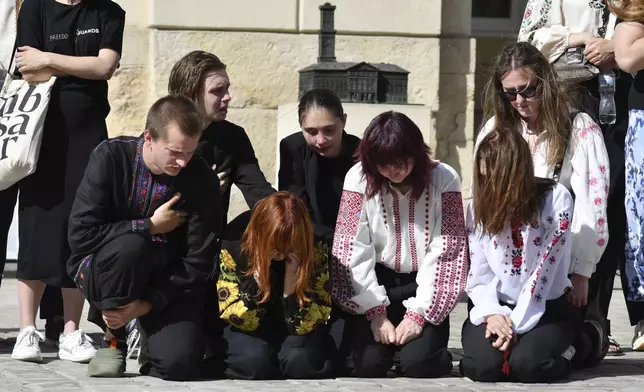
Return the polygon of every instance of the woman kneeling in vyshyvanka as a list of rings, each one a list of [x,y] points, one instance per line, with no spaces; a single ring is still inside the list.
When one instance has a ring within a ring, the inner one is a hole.
[[[315,242],[310,216],[304,202],[292,193],[278,192],[262,200],[254,207],[249,224],[241,241],[223,241],[220,262],[220,273],[217,284],[220,318],[227,323],[223,331],[226,375],[231,378],[242,379],[279,379],[283,378],[306,379],[331,377],[334,367],[330,359],[335,353],[329,351],[334,348],[326,327],[331,311],[331,302],[328,263],[330,249],[323,241]]]
[[[351,346],[355,377],[384,377],[392,367],[396,350],[400,355],[400,369],[405,376],[421,378],[444,376],[452,371],[452,357],[447,348],[449,337],[449,315],[464,290],[467,276],[467,240],[459,176],[450,166],[432,160],[419,128],[404,113],[386,112],[376,117],[367,128],[358,149],[360,161],[346,175],[334,237],[332,267],[333,299],[352,316],[347,317],[344,338]]]
[[[473,199],[468,209],[467,220],[469,235],[471,264],[467,287],[469,299],[469,317],[464,324],[462,334],[463,358],[461,362],[461,372],[474,381],[488,381],[549,382],[566,377],[570,371],[570,361],[575,352],[572,345],[577,331],[583,324],[581,313],[565,296],[572,286],[568,276],[572,246],[570,224],[573,208],[572,197],[566,188],[552,180],[535,177],[529,146],[520,134],[511,130],[500,130],[489,133],[482,141],[475,155]]]

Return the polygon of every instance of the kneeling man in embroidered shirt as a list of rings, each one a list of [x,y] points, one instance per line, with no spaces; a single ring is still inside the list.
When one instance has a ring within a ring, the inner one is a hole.
[[[206,282],[213,270],[221,222],[219,182],[210,167],[198,156],[192,157],[202,132],[201,118],[193,103],[185,98],[169,96],[159,99],[149,110],[145,131],[141,137],[120,137],[108,140],[99,145],[92,154],[73,206],[69,226],[69,241],[72,253],[67,269],[89,302],[99,312],[90,312],[90,321],[107,326],[105,340],[88,369],[88,375],[96,377],[120,377],[125,369],[126,338],[125,325],[137,317],[145,340],[140,373],[164,379],[186,380],[194,377],[203,354],[201,305]]]

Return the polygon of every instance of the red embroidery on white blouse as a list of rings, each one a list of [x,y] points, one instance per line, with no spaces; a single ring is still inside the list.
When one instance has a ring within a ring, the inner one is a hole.
[[[408,233],[409,239],[410,250],[412,261],[412,271],[418,271],[418,256],[416,243],[415,232],[415,210],[416,204],[413,198],[410,198],[409,205]]]
[[[381,206],[383,221],[385,227],[386,229],[388,224],[387,221],[387,212],[386,207],[384,201],[384,196],[381,196]]]
[[[464,219],[461,192],[446,192],[442,194],[441,205],[442,223],[441,227],[442,245],[442,253],[438,260],[434,284],[434,294],[430,308],[425,311],[425,318],[435,325],[439,325],[453,309],[465,288],[469,268],[468,259],[469,251]]]
[[[347,191],[343,191],[340,204],[336,225],[332,252],[333,256],[332,265],[332,296],[341,306],[345,310],[356,315],[360,307],[355,302],[351,300],[355,294],[353,289],[352,278],[350,268],[352,253],[355,237],[357,234],[364,198],[363,194],[357,192]]]
[[[386,306],[384,305],[379,305],[377,306],[372,308],[366,311],[366,316],[367,320],[371,320],[380,315],[385,314],[386,314]]]
[[[402,232],[400,219],[399,202],[398,194],[392,190],[391,194],[393,199],[393,214],[395,237],[396,241],[395,262],[395,269],[396,273],[401,271],[401,261],[402,257],[401,253],[402,239]]]
[[[523,252],[524,242],[523,237],[521,231],[522,224],[519,222],[511,222],[511,233],[513,246],[514,248],[511,253],[512,264],[511,275],[516,276],[521,275],[521,271],[523,264]]]
[[[430,206],[430,192],[429,185],[425,191],[425,213],[424,230],[425,236],[424,249],[426,253],[429,246],[430,236],[429,216]]]
[[[426,324],[427,324],[427,320],[420,314],[414,311],[407,310],[404,316],[404,319],[409,319],[413,321],[417,324],[422,327]]]
[[[557,261],[553,252],[554,247],[560,242],[565,243],[565,234],[570,224],[570,218],[568,213],[560,213],[558,219],[558,223],[555,227],[555,231],[552,238],[546,248],[539,264],[535,272],[535,277],[532,282],[530,290],[531,293],[537,302],[541,302],[543,295],[539,292],[544,290],[544,286],[548,283],[548,277],[544,276],[540,277],[542,271],[547,260],[549,265],[553,265]],[[548,223],[554,223],[554,219],[552,217],[548,217]],[[540,284],[539,291],[536,287]]]

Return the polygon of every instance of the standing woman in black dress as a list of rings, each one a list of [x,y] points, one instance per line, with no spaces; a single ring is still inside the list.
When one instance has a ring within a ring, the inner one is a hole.
[[[44,128],[42,144],[36,172],[19,183],[19,239],[20,243],[17,277],[19,281],[20,331],[12,355],[15,360],[41,361],[39,342],[43,337],[35,328],[35,319],[39,302],[46,284],[62,288],[65,326],[59,341],[59,358],[76,362],[88,362],[95,355],[95,350],[79,326],[84,300],[83,296],[65,270],[65,265],[70,253],[67,237],[68,220],[72,204],[91,152],[107,135],[105,119],[109,112],[107,80],[111,78],[119,63],[122,47],[125,13],[120,6],[110,0],[25,0],[19,13],[16,65],[25,80],[31,82],[46,80],[53,75],[58,78],[53,88]]]

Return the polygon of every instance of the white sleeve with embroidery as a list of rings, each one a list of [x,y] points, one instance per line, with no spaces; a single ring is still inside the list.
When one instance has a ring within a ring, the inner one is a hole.
[[[519,335],[530,331],[537,324],[544,313],[550,290],[557,274],[567,274],[570,261],[571,242],[570,237],[570,221],[573,208],[573,203],[571,195],[563,185],[557,184],[546,198],[541,215],[540,225],[545,228],[541,250],[539,263],[531,274],[521,292],[511,316],[515,330]]]
[[[460,181],[456,172],[451,167],[441,164],[432,171],[432,181],[441,191],[441,199],[440,210],[435,213],[434,227],[440,228],[438,234],[433,236],[417,273],[416,280],[418,285],[415,296],[403,301],[403,305],[408,309],[404,318],[410,318],[422,326],[428,322],[435,325],[440,325],[456,305],[459,297],[464,292],[468,271],[468,245],[464,219]]]
[[[574,150],[571,157],[572,173],[570,180],[571,188],[575,196],[575,202],[571,229],[573,242],[571,268],[570,272],[588,277],[592,274],[604,251],[608,240],[607,211],[607,200],[610,181],[609,160],[601,129],[587,113],[580,113],[574,118],[572,135],[573,141],[572,146]]]
[[[469,203],[466,224],[469,235],[470,259],[470,270],[466,288],[468,296],[474,305],[469,314],[470,322],[477,326],[485,322],[485,318],[490,315],[496,314],[511,315],[511,310],[509,307],[500,305],[498,298],[497,289],[500,280],[491,269],[485,253],[485,243],[491,240],[490,236],[483,235],[480,227],[474,227],[473,220],[473,208],[471,203]]]
[[[571,33],[570,29],[563,25],[563,16],[561,10],[561,0],[529,0],[527,4],[518,37],[518,41],[525,41],[530,43],[540,50],[548,60],[551,63],[557,60],[565,51],[568,47],[568,39]]]
[[[364,183],[362,179],[361,167],[359,162],[346,174],[333,241],[332,260],[332,297],[341,308],[352,314],[366,314],[367,318],[371,319],[380,314],[384,314],[389,303],[385,288],[378,283],[375,271],[376,257],[366,205]]]

